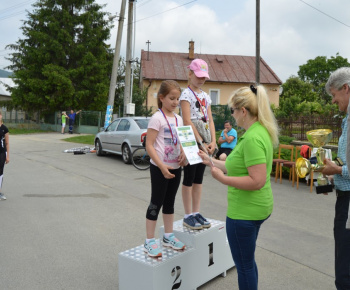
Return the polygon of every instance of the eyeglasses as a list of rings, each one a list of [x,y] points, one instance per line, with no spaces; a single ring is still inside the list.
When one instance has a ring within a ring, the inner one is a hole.
[[[241,108],[232,108],[231,106],[230,111],[231,109],[231,114],[235,114],[234,113],[235,110],[239,110]],[[248,111],[250,111],[249,108],[247,108],[243,107]]]
[[[234,111],[240,109],[238,108],[232,108],[231,106],[230,111],[231,109],[231,114],[234,114]]]

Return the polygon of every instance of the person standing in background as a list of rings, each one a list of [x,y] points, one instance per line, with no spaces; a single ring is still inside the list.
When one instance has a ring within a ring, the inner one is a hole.
[[[71,112],[68,116],[69,120],[69,134],[73,134],[73,130],[76,116],[78,114],[82,111],[80,110],[76,112],[73,111],[75,110],[71,110]]]
[[[69,118],[66,113],[65,111],[62,112],[61,121],[62,125],[61,134],[64,134],[66,123],[66,118],[70,119]]]
[[[5,164],[8,164],[10,160],[9,147],[9,131],[8,129],[3,123],[2,113],[0,112],[0,163],[0,191],[2,188],[3,178],[4,168]],[[0,200],[6,200],[6,199],[5,195],[1,192],[0,193]]]

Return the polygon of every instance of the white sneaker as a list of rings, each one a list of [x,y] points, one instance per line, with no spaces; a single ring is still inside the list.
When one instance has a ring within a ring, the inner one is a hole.
[[[0,200],[6,200],[7,199],[6,196],[4,196],[1,192],[0,195]]]

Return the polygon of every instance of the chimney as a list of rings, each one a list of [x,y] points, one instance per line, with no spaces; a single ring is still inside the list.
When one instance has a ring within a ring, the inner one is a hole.
[[[189,54],[188,58],[191,60],[195,59],[194,58],[194,41],[192,40],[190,41],[189,42]]]

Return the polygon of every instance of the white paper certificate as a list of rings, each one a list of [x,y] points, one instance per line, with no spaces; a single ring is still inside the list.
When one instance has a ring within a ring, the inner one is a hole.
[[[198,156],[199,149],[191,126],[182,126],[180,127],[176,127],[177,134],[181,145],[183,149],[187,159],[190,165],[201,163],[203,162],[199,155]]]

